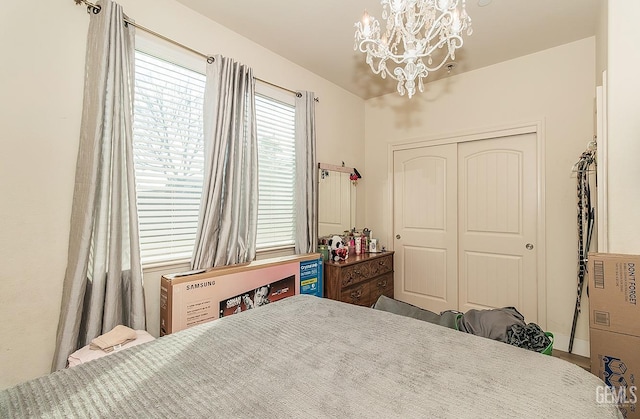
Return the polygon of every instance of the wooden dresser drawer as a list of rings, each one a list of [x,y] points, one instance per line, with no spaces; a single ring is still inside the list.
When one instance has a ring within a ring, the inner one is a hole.
[[[372,278],[385,273],[393,271],[393,260],[391,255],[352,265],[346,266],[341,269],[341,286],[344,288]]]
[[[369,306],[370,300],[370,282],[366,282],[349,288],[343,289],[341,293],[340,300],[341,301],[357,305]]]
[[[377,276],[385,273],[393,271],[393,258],[391,254],[387,255],[387,256],[367,262],[371,277]]]
[[[341,269],[341,287],[345,288],[366,280],[370,278],[368,270],[368,267],[366,263],[361,263],[359,264],[347,266]]]
[[[380,295],[384,295],[390,298],[393,298],[394,292],[394,288],[393,273],[387,273],[377,278],[370,282],[371,286],[370,295],[374,299],[373,304]]]

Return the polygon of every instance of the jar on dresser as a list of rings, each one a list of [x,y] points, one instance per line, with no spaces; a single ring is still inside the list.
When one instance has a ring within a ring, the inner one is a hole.
[[[382,294],[393,299],[394,291],[393,268],[393,250],[379,253],[366,253],[358,255],[350,254],[346,261],[324,261],[324,297],[353,304],[371,307]]]

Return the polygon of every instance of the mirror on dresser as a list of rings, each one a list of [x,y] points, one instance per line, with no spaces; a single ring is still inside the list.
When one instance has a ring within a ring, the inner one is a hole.
[[[355,169],[350,167],[319,163],[319,173],[318,180],[319,184],[318,195],[318,233],[319,237],[336,234],[341,234],[345,231],[351,230],[356,224],[356,186],[350,178],[353,173],[358,173]]]

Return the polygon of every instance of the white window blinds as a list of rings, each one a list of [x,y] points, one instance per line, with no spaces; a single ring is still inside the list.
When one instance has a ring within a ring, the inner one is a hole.
[[[134,149],[142,261],[144,263],[191,258],[194,246],[204,171],[203,142],[203,108],[205,76],[199,73],[137,51],[135,66],[134,133]]]
[[[256,117],[259,155],[258,162],[259,194],[257,240],[257,249],[295,245],[295,106],[257,93],[256,98]]]
[[[203,108],[205,79],[204,75],[136,50],[134,114],[134,153],[142,260],[144,264],[191,258],[195,241],[204,170],[203,131]],[[259,196],[257,246],[258,250],[295,245],[295,104],[272,98],[268,93],[256,96],[256,121],[258,138]]]

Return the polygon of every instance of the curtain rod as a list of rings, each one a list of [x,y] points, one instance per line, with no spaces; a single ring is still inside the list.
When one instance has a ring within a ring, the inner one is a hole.
[[[136,23],[130,20],[125,17],[124,21],[128,24],[163,40],[189,51],[206,59],[209,64],[213,63],[214,57],[203,53],[156,32],[146,27]],[[92,3],[87,0],[74,0],[77,5],[86,4],[88,13],[98,14],[101,10],[101,6]],[[299,97],[300,93],[296,91],[287,88],[262,79],[256,77],[256,80],[269,85],[291,93]],[[318,97],[313,99],[318,103]]]

